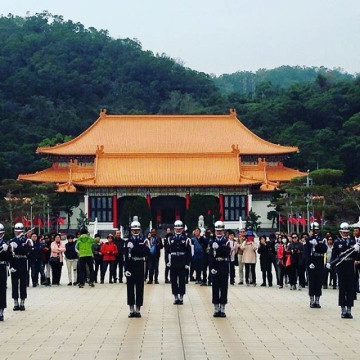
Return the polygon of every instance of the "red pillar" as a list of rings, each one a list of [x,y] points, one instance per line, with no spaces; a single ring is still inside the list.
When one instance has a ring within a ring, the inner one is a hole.
[[[219,211],[220,219],[218,220],[224,221],[224,196],[223,194],[219,194]]]
[[[175,220],[180,220],[180,209],[181,208],[177,207],[175,209]]]
[[[161,223],[162,221],[162,210],[159,206],[157,209],[157,214],[156,218],[157,224]]]
[[[190,194],[186,194],[185,201],[186,199],[186,209],[188,210],[190,206]]]
[[[115,195],[114,194],[112,199],[113,211],[113,228],[117,228],[118,226],[117,220],[118,216],[117,200],[117,196]]]
[[[152,195],[148,194],[146,195],[146,199],[149,209],[151,208],[151,196]]]

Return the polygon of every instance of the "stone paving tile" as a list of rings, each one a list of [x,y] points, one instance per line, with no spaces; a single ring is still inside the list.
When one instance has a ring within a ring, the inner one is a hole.
[[[162,283],[158,285],[145,285],[145,300],[141,319],[128,319],[129,310],[126,304],[126,284],[97,284],[94,288],[86,287],[82,289],[64,286],[28,288],[28,298],[25,312],[12,312],[11,287],[9,280],[8,297],[9,308],[5,310],[5,321],[0,324],[0,360],[34,359],[38,360],[93,359],[169,359],[173,360],[212,359],[328,359],[358,359],[358,340],[360,336],[360,304],[355,303],[353,320],[342,320],[337,302],[338,292],[331,289],[324,291],[321,299],[322,309],[310,309],[306,289],[295,291],[273,288],[234,286],[229,287],[227,319],[214,319],[211,301],[211,287],[201,287],[192,283],[188,284],[183,306],[174,306],[170,286]],[[64,266],[63,274],[65,282],[67,272]]]

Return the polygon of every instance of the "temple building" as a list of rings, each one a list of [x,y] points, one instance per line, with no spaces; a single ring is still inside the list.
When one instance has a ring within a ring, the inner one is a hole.
[[[267,218],[268,206],[272,191],[281,183],[307,174],[284,166],[283,162],[290,154],[298,151],[297,147],[283,146],[265,141],[246,128],[238,119],[235,110],[231,109],[229,115],[108,115],[104,108],[95,123],[77,137],[68,142],[51,147],[42,147],[37,149],[37,153],[45,155],[54,163],[51,167],[33,174],[19,175],[18,179],[36,182],[52,182],[57,184],[58,191],[79,192],[84,193],[84,200],[80,205],[91,220],[98,218],[98,230],[112,230],[119,227],[120,214],[125,200],[133,196],[144,196],[152,213],[153,224],[171,224],[175,219],[183,218],[185,211],[190,205],[190,196],[196,194],[212,195],[218,199],[220,218],[224,220],[227,228],[237,228],[240,217],[244,220],[251,209],[261,216],[262,227],[269,227],[270,222]]]

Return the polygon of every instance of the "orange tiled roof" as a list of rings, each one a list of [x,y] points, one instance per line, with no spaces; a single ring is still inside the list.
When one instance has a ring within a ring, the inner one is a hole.
[[[97,158],[95,168],[95,179],[79,181],[74,181],[74,185],[80,185],[88,187],[115,186],[197,186],[244,186],[259,183],[259,180],[244,179],[240,177],[239,166],[239,161],[236,155],[231,154],[225,155],[218,155],[210,157],[204,157],[194,154],[190,156],[185,156],[178,154],[173,156],[161,155],[156,156],[152,155],[132,157],[133,156],[120,156],[112,154],[103,154]]]
[[[237,118],[234,109],[227,115],[108,115],[103,110],[94,124],[76,138],[66,143],[50,147],[37,148],[38,153],[61,155],[94,155],[96,147],[103,145],[107,153],[126,154],[144,154],[151,153],[155,154],[190,153],[228,153],[232,144],[237,145],[240,155],[267,154],[286,154],[298,151],[297,147],[283,146],[271,143],[260,138],[243,125]]]
[[[61,166],[57,163],[54,163],[50,168],[31,174],[21,174],[18,176],[18,180],[26,180],[36,182],[70,183],[74,181],[80,181],[87,178],[93,178],[94,174],[93,166],[86,166],[88,167],[81,166],[71,163],[67,166]]]
[[[92,187],[127,186],[243,186],[262,184],[261,191],[272,191],[278,186],[279,182],[289,181],[296,176],[305,176],[305,173],[285,167],[281,164],[277,166],[269,166],[260,159],[257,165],[240,165],[237,155],[233,153],[223,154],[214,154],[207,156],[196,154],[177,154],[167,155],[163,154],[131,155],[107,154],[99,151],[93,166],[78,166],[76,162],[66,166],[59,166],[56,162],[51,168],[28,175],[19,175],[19,180],[27,180],[37,182],[52,182],[60,184],[58,191],[74,191],[73,185]]]
[[[306,176],[308,173],[286,167],[280,162],[279,162],[277,166],[271,166],[266,164],[268,163],[259,160],[259,163],[255,165],[241,165],[241,173],[245,176],[251,179],[262,179],[263,183],[270,182],[286,182],[291,180],[292,178],[297,177]]]

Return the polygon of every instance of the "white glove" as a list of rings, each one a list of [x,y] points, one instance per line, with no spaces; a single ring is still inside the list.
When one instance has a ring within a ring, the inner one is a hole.
[[[359,252],[360,250],[360,246],[357,242],[354,246],[354,250],[357,252]]]
[[[27,242],[27,244],[31,246],[32,248],[34,246],[33,241],[30,239],[28,239]]]
[[[185,268],[186,270],[190,269],[190,266],[186,265],[185,264]]]
[[[309,266],[310,269],[314,269],[315,267],[315,266],[312,262]]]
[[[315,246],[318,244],[317,240],[316,239],[312,239],[311,241],[310,239],[310,243]]]
[[[171,262],[169,262],[165,265],[167,265],[167,267],[171,267]]]
[[[128,242],[127,247],[130,249],[132,249],[134,246],[132,242]]]
[[[17,270],[12,267],[10,269],[11,274],[12,273],[15,273],[16,271]]]
[[[212,244],[212,248],[215,250],[219,248],[219,246],[217,242],[215,242]]]
[[[5,243],[2,245],[3,252],[4,250],[6,252],[7,251],[9,246]]]
[[[330,263],[326,263],[326,267],[327,269],[331,269],[331,267]]]
[[[18,244],[14,242],[11,242],[10,245],[12,249],[13,250],[17,248],[18,246]]]
[[[131,275],[132,274],[128,271],[126,271],[125,274],[126,277],[130,277]]]
[[[217,270],[213,269],[211,269],[211,274],[215,275],[216,273],[217,275]]]

